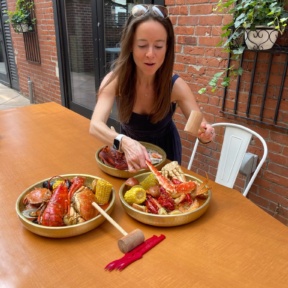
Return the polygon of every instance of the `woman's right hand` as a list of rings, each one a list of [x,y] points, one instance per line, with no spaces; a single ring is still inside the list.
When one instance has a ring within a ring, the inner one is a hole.
[[[147,169],[146,160],[150,159],[147,151],[146,148],[137,141],[125,135],[122,139],[121,145],[121,149],[125,154],[126,159],[128,166],[129,173],[130,172],[136,172],[139,170],[143,169]]]

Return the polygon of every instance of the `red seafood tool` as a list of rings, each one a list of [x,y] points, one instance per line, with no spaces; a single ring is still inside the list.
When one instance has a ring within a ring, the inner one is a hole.
[[[105,270],[111,271],[116,269],[117,270],[121,271],[129,265],[134,262],[142,258],[143,255],[155,246],[166,238],[162,233],[160,236],[153,235],[153,236],[146,240],[141,244],[134,248],[134,249],[127,253],[121,258],[113,261],[106,265]]]

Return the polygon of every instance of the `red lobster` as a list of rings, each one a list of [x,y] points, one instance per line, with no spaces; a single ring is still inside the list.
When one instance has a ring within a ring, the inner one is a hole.
[[[128,168],[127,162],[126,161],[125,154],[118,151],[108,146],[105,146],[99,153],[99,158],[101,159],[104,164],[108,165],[120,170],[127,170]]]
[[[51,198],[43,212],[38,217],[38,223],[45,226],[62,226],[64,225],[63,218],[66,213],[67,213],[68,209],[68,190],[65,184],[61,183],[55,190]]]
[[[65,226],[63,219],[66,214],[67,214],[69,205],[70,204],[70,200],[76,190],[77,190],[84,184],[85,180],[83,177],[74,177],[72,180],[72,184],[68,192],[68,189],[65,183],[61,183],[53,192],[52,196],[46,207],[41,212],[38,218],[38,223],[45,226]]]

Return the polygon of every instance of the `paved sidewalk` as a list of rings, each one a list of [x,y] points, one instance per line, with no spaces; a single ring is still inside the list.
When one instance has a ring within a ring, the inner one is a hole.
[[[17,91],[10,88],[0,83],[0,110],[10,109],[13,108],[25,106],[30,105],[30,100],[27,98],[23,96]]]

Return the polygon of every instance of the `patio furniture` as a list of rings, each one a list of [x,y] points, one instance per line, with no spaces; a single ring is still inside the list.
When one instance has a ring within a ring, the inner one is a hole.
[[[111,60],[114,61],[115,61],[119,54],[121,50],[121,49],[117,44],[116,47],[109,47],[105,48],[106,53],[112,54],[111,55]]]
[[[242,125],[230,123],[216,123],[211,125],[214,127],[224,127],[225,131],[216,174],[215,182],[230,188],[233,188],[235,182],[240,169],[245,172],[249,180],[243,190],[242,194],[246,197],[255,179],[267,157],[268,151],[267,145],[263,137],[254,131]],[[251,162],[246,165],[247,157],[249,158],[249,154],[246,153],[252,138],[253,137],[258,138],[262,144],[263,154],[258,164],[256,162],[252,163],[253,159],[251,158]],[[192,165],[199,142],[197,138],[188,165],[188,169],[191,170]],[[252,170],[254,164],[255,171]],[[246,170],[251,168],[251,172]],[[247,166],[245,170],[244,164]]]

